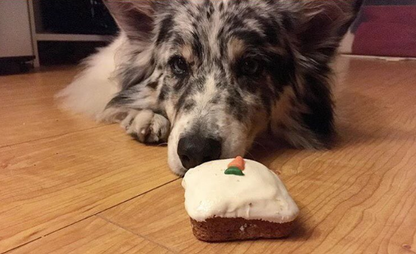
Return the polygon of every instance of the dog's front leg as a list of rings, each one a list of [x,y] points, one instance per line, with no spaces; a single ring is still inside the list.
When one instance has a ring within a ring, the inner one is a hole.
[[[162,143],[166,142],[169,135],[170,129],[170,124],[168,120],[163,116],[159,114],[155,113],[151,110],[143,109],[145,110],[130,110],[127,115],[125,119],[121,123],[121,127],[125,129],[128,134],[135,138],[140,142],[147,144]]]

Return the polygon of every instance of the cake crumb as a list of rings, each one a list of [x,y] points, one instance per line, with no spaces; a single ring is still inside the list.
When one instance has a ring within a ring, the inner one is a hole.
[[[245,224],[240,227],[240,231],[244,232],[245,231],[245,227],[246,229],[248,225],[246,224]]]
[[[412,246],[408,244],[403,244],[402,247],[407,250],[411,250]]]

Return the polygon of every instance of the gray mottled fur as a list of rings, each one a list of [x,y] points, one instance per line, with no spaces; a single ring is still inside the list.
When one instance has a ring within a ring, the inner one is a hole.
[[[265,133],[285,139],[296,147],[317,149],[327,147],[334,133],[333,122],[333,109],[330,85],[331,70],[330,65],[341,39],[352,20],[361,1],[333,0],[324,1],[312,0],[169,0],[131,0],[127,1],[105,0],[107,5],[123,31],[113,47],[114,69],[110,74],[105,74],[113,80],[117,88],[96,116],[100,119],[112,122],[121,122],[126,131],[143,142],[164,142],[169,140],[169,164],[174,172],[181,175],[185,172],[176,152],[179,139],[185,135],[191,133],[222,140],[222,158],[244,155],[258,135]],[[186,75],[177,75],[172,68],[175,57],[183,58],[187,65]],[[92,59],[81,79],[88,76],[91,68],[98,68],[100,61]],[[250,73],[245,64],[258,68],[258,73]],[[60,97],[71,97],[70,87]]]

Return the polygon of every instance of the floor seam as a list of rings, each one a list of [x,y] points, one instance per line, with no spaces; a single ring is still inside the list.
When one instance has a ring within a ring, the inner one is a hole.
[[[125,231],[135,235],[155,244],[158,246],[163,248],[169,251],[175,253],[179,253],[163,245],[158,242],[151,239],[141,234],[135,232],[126,227],[123,226],[113,221],[106,218],[99,214],[95,215],[95,216],[106,221],[107,222],[115,226],[124,230]]]
[[[147,191],[143,192],[140,194],[130,198],[124,201],[112,206],[105,209],[93,215],[98,215],[107,211],[117,206],[121,205],[130,201],[134,199],[149,193],[153,191],[163,187],[174,182],[175,182],[181,178],[176,178],[174,179],[169,181],[165,183],[155,187]]]
[[[40,138],[21,142],[9,144],[3,145],[0,146],[0,149],[6,148],[9,147],[9,148],[14,146],[31,143],[31,142],[35,142],[53,138],[62,137],[76,133],[77,133],[90,130],[102,128],[109,126],[110,125],[107,125],[103,126],[98,126],[84,129],[71,132],[54,135]]]
[[[175,253],[179,253],[171,249],[166,246],[160,244],[160,243],[148,238],[145,236],[137,233],[133,231],[128,228],[121,225],[103,216],[102,213],[111,209],[117,206],[121,205],[139,197],[151,192],[151,191],[159,189],[163,187],[179,180],[181,178],[177,178],[175,179],[167,182],[161,185],[141,194],[135,197],[133,197],[112,207],[111,207],[99,212],[100,213],[95,214],[95,216],[104,220],[107,222],[120,228],[137,236],[141,237],[146,240],[155,244],[169,251]]]
[[[109,207],[98,212],[71,223],[60,228],[52,231],[35,239],[29,241],[21,244],[3,252],[0,254],[5,254],[17,249],[46,237],[57,232],[65,229],[74,225],[82,222],[95,216],[102,219],[106,220],[106,221],[123,229],[132,233],[134,233],[108,220],[101,216],[99,215],[102,213],[111,209],[115,207],[123,204],[141,196],[146,194],[163,187],[176,181],[180,179],[181,178],[176,178],[172,180],[160,185],[150,189],[135,196]],[[148,239],[143,236],[140,236],[147,240],[152,241]],[[170,251],[169,249],[163,246],[166,249]]]

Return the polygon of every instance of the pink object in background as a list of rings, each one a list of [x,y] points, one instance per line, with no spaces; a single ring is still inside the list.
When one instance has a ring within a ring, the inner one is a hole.
[[[363,23],[361,23],[356,32],[352,50],[353,54],[362,55],[387,56],[404,57],[416,57],[416,6],[368,6],[363,8],[362,13],[364,19]]]

